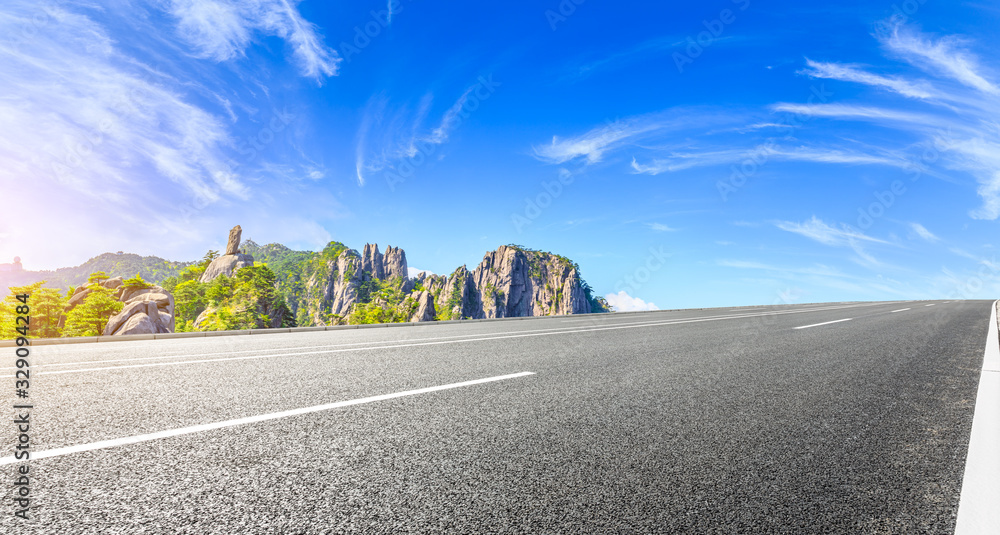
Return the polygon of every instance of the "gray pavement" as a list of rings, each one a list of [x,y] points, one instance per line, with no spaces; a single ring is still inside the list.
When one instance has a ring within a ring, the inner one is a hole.
[[[9,501],[0,512],[0,533],[737,533],[949,533],[953,532],[991,305],[988,301],[819,304],[677,311],[375,329],[36,347],[34,351],[32,437],[37,452],[522,372],[530,375],[329,409],[32,460],[34,521],[15,520]],[[0,368],[2,402],[11,407],[12,368]],[[17,463],[0,466],[4,481],[12,481]],[[13,444],[13,425],[0,428],[4,444]]]

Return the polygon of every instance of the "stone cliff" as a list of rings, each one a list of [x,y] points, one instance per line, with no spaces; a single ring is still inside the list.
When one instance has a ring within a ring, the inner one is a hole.
[[[606,311],[588,293],[589,289],[580,277],[578,267],[568,259],[551,253],[530,250],[515,246],[504,246],[485,255],[481,263],[471,272],[463,265],[448,276],[422,274],[416,278],[408,278],[405,251],[389,246],[383,255],[376,244],[366,244],[362,253],[344,247],[335,257],[327,258],[322,266],[314,271],[305,284],[304,298],[298,305],[306,309],[311,322],[318,325],[345,323],[357,303],[372,303],[378,293],[377,303],[382,307],[386,302],[386,288],[397,292],[397,308],[405,311],[409,321],[494,318],[575,314]]]
[[[445,319],[473,319],[578,314],[606,311],[596,310],[588,296],[577,266],[568,259],[551,253],[529,250],[514,246],[502,246],[495,251],[487,253],[480,264],[470,273],[464,265],[447,278],[439,276],[420,277],[416,280],[436,295],[435,305]]]

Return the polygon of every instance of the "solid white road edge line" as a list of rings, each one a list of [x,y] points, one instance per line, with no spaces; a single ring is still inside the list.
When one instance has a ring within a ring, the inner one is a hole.
[[[123,438],[107,440],[32,453],[30,461],[82,452],[103,449],[224,428],[254,423],[357,405],[475,385],[534,375],[534,372],[520,372],[511,374],[418,389],[320,405],[212,423],[198,425]],[[0,458],[0,466],[21,462],[13,456]]]
[[[796,330],[826,325],[838,323],[843,322],[850,321],[854,318],[848,318],[826,322],[815,324],[803,326],[795,327]]]
[[[968,452],[965,468],[956,525],[956,535],[980,535],[995,534],[1000,524],[1000,510],[997,506],[1000,501],[1000,338],[998,334],[996,302],[993,302],[982,370],[978,389]]]
[[[576,327],[567,327],[563,330],[547,330],[543,332],[525,331],[508,331],[515,334],[496,333],[478,338],[375,346],[328,350],[233,357],[138,364],[39,372],[37,375],[50,375],[154,367],[220,362],[255,360],[290,356],[295,357],[307,355],[328,354],[347,352],[371,351],[382,349],[395,349],[407,347],[415,347],[464,343],[503,339],[569,334],[598,331],[648,327],[756,317],[783,315],[795,313],[803,313],[807,311],[787,311],[758,314],[718,316],[647,323],[640,323],[586,328]],[[0,378],[13,378],[15,375],[0,375]],[[833,310],[852,307],[837,307]]]
[[[906,308],[902,309],[891,311],[891,313],[895,313],[904,311],[911,310],[911,308]]]

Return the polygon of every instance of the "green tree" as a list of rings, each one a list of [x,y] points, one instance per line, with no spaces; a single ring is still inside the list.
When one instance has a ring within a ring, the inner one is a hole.
[[[62,311],[67,300],[59,289],[42,287],[47,281],[42,281],[25,286],[15,287],[9,287],[10,293],[0,304],[0,339],[13,339],[21,335],[16,330],[17,306],[26,305],[15,297],[26,294],[30,295],[28,302],[30,322],[28,332],[28,338],[54,338],[60,336],[58,326]]]
[[[112,297],[112,291],[95,284],[82,303],[73,308],[68,314],[63,336],[98,336],[102,334],[110,318],[121,311],[124,305]]]
[[[138,272],[134,278],[125,279],[122,284],[130,291],[142,289],[148,289],[154,286],[143,279]]]
[[[208,300],[205,295],[206,291],[208,285],[200,283],[196,280],[189,280],[179,284],[174,288],[173,293],[175,300],[175,316],[178,326],[180,326],[188,321],[193,321],[208,305]]]
[[[110,278],[106,272],[102,271],[96,271],[98,272],[91,273],[88,277],[88,284],[99,284],[104,281],[108,280]]]

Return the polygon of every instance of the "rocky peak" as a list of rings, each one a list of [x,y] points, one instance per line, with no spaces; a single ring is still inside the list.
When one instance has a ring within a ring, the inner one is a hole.
[[[240,246],[242,230],[240,224],[231,229],[228,240],[225,255],[235,255],[239,254],[239,246]]]
[[[377,244],[366,244],[362,256],[362,263],[361,268],[364,273],[362,280],[369,280],[373,279],[383,280],[385,276],[383,256],[379,251]]]
[[[406,280],[408,277],[408,268],[405,253],[401,248],[395,248],[388,246],[383,258],[384,270],[385,279],[396,277]]]
[[[224,274],[230,278],[239,269],[254,265],[254,259],[251,255],[239,253],[242,230],[238,224],[230,231],[226,247],[226,254],[218,257],[213,260],[202,275],[199,282],[207,283]]]

